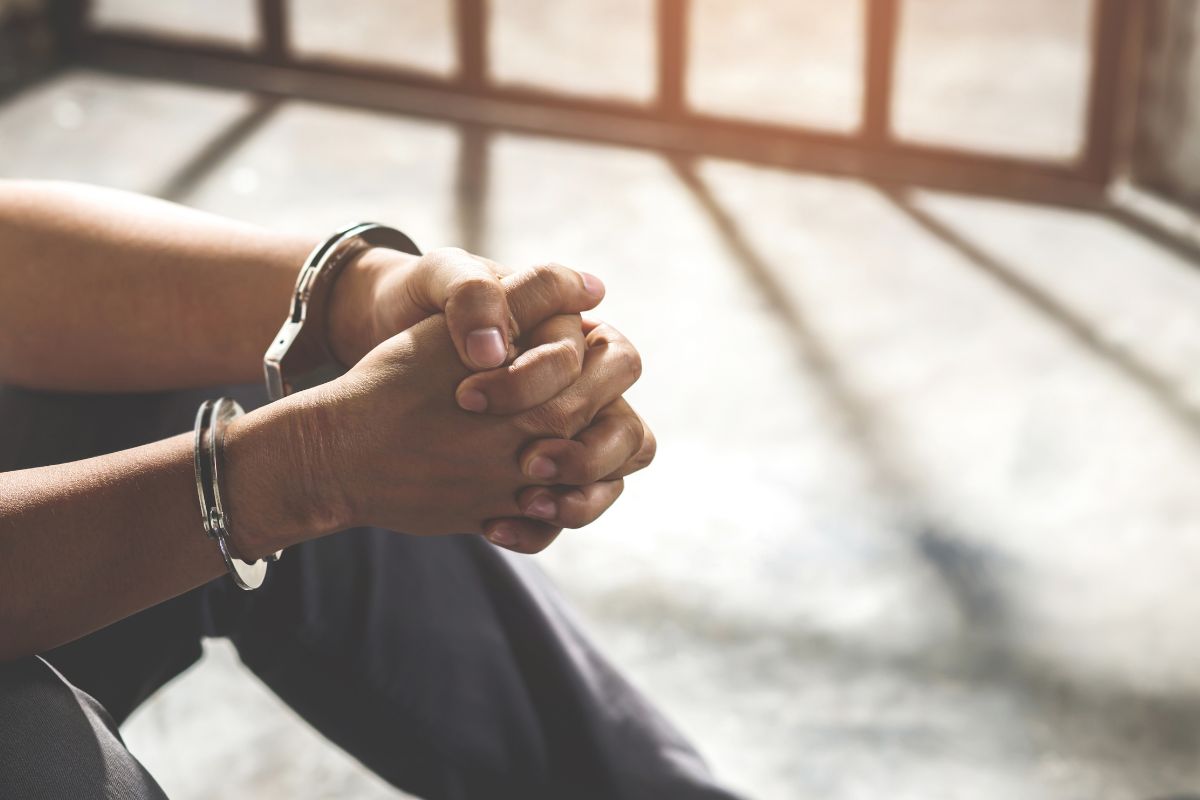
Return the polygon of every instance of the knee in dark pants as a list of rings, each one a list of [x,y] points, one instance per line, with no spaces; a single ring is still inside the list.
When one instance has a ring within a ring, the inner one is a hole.
[[[0,798],[47,798],[70,797],[85,800],[108,800],[118,798],[165,800],[165,795],[141,764],[127,751],[109,715],[94,699],[74,688],[43,660],[32,657],[0,665],[0,785]]]

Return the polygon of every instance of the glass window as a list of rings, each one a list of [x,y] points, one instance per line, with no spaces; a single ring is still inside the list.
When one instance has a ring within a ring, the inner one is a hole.
[[[255,47],[259,41],[256,4],[253,0],[173,0],[169,3],[158,0],[93,0],[90,4],[90,24],[100,30],[142,33],[236,45],[248,49]]]
[[[1067,159],[1079,153],[1084,137],[1092,11],[1092,0],[953,0],[903,0],[893,107],[893,127],[899,138],[1016,156]]]
[[[377,0],[290,0],[289,7],[290,44],[297,57],[318,57],[390,66],[448,76],[458,70],[455,34],[455,10],[453,0],[411,0],[384,2]]]
[[[864,29],[863,0],[757,0],[693,0],[690,24],[688,100],[692,108],[721,115],[844,131],[858,128],[862,101],[862,76]]]
[[[492,78],[496,83],[556,90],[566,93],[646,102],[652,99],[657,91],[656,48],[656,12],[654,0],[490,0],[489,23],[489,65]]]

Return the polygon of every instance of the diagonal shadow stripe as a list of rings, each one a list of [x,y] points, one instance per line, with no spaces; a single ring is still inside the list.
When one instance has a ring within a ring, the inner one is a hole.
[[[817,377],[829,395],[834,408],[846,424],[846,431],[860,451],[872,454],[871,463],[878,464],[883,461],[881,450],[876,444],[868,413],[862,401],[851,391],[841,376],[830,353],[798,305],[788,300],[788,290],[746,237],[732,216],[718,201],[708,186],[698,175],[691,158],[669,157],[669,162],[677,177],[690,191],[727,247],[757,286],[771,311],[783,319],[795,335],[792,339],[803,366]],[[892,468],[881,468],[881,474],[888,492],[899,492]]]
[[[1128,231],[1165,249],[1189,263],[1192,268],[1200,268],[1200,240],[1173,232],[1157,225],[1146,218],[1123,207],[1111,205],[1104,209],[1105,214]]]
[[[874,414],[844,378],[831,352],[763,257],[748,240],[738,224],[696,172],[693,160],[676,156],[668,160],[680,181],[689,189],[732,254],[759,287],[769,306],[785,320],[793,334],[790,338],[804,367],[817,378],[835,412],[841,415],[849,438],[873,472],[874,482],[898,518],[900,529],[911,538],[915,553],[931,567],[968,623],[993,635],[971,641],[977,661],[996,668],[1004,662],[1003,654],[994,643],[1002,640],[1008,617],[1005,603],[994,574],[1001,560],[996,554],[962,537],[943,530],[923,513],[912,507],[917,495],[903,471],[887,454],[873,423]]]
[[[164,180],[152,194],[165,199],[178,202],[187,197],[203,179],[224,162],[235,149],[255,133],[275,114],[282,102],[279,97],[255,96],[249,109],[216,135]]]
[[[1088,676],[1074,675],[1062,665],[1048,662],[1020,647],[1020,632],[997,578],[1002,556],[928,522],[919,509],[913,509],[914,493],[902,472],[881,447],[868,404],[859,398],[837,368],[836,361],[773,271],[696,172],[692,161],[677,159],[671,163],[681,182],[690,189],[729,249],[759,287],[767,301],[789,324],[802,360],[818,378],[832,403],[838,404],[850,419],[850,432],[860,452],[876,472],[884,491],[893,493],[900,512],[900,532],[910,537],[914,551],[930,565],[967,623],[954,651],[939,649],[896,661],[848,640],[808,639],[791,631],[789,641],[796,646],[797,657],[813,649],[853,666],[867,664],[898,667],[918,674],[957,675],[970,682],[1006,688],[1022,700],[1033,718],[1046,717],[1057,749],[1090,757],[1095,753],[1096,731],[1106,732],[1111,748],[1136,750],[1140,757],[1181,770],[1190,769],[1199,740],[1200,699],[1189,693],[1159,694]],[[687,629],[703,630],[705,622],[699,619]],[[721,628],[717,634],[732,634],[728,628]]]
[[[1093,355],[1118,370],[1140,387],[1176,421],[1193,438],[1200,439],[1200,410],[1183,396],[1175,383],[1168,377],[1147,366],[1127,351],[1105,339],[1088,320],[1041,288],[912,202],[906,192],[893,187],[877,186],[878,190],[900,210],[926,231],[955,249],[982,272],[1040,312]]]

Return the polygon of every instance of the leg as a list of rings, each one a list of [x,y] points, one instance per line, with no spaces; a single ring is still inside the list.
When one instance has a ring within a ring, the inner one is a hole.
[[[0,750],[0,798],[78,798],[82,800],[166,800],[165,794],[145,769],[125,748],[114,723],[103,707],[90,696],[70,685],[61,675],[40,658],[32,657],[0,665]]]
[[[394,784],[431,799],[479,797],[730,798],[712,780],[694,751],[604,660],[580,632],[554,591],[530,560],[505,553],[474,537],[418,539],[376,530],[359,529],[289,550],[258,593],[241,593],[222,579],[47,654],[49,660],[123,720],[143,699],[198,658],[201,635],[231,635],[250,668],[321,731]],[[26,392],[0,387],[0,470],[82,458],[138,444],[186,430],[202,397],[214,396],[219,390],[162,395],[76,396]],[[263,402],[259,389],[226,390],[250,409]]]
[[[322,732],[396,786],[431,800],[472,798],[732,798],[718,787],[695,752],[647,702],[609,665],[582,634],[555,591],[529,559],[498,550],[475,536],[421,539],[372,529],[347,532],[291,549],[274,569],[231,634],[244,661],[276,692]]]

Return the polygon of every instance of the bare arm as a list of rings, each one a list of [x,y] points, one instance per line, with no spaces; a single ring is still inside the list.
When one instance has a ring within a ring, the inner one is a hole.
[[[379,345],[343,377],[249,413],[228,426],[221,478],[232,530],[234,553],[249,559],[348,527],[366,524],[426,535],[486,531],[494,521],[535,526],[508,545],[525,553],[546,547],[560,528],[587,525],[619,496],[625,475],[642,468],[653,454],[635,414],[624,417],[635,430],[609,429],[603,413],[638,378],[637,353],[619,334],[603,325],[589,330],[587,360],[578,380],[549,402],[517,415],[470,414],[453,404],[453,389],[466,375],[440,314]],[[216,547],[203,533],[193,474],[191,436],[185,435],[80,462],[0,474],[0,661],[41,652],[208,581],[225,571]],[[562,487],[528,473],[532,460],[549,452],[567,474],[592,468],[605,478],[580,488]],[[529,492],[539,491],[559,504],[554,521],[527,520]],[[602,441],[597,448],[582,439],[569,443],[591,455],[555,450],[562,441],[590,428]],[[526,307],[528,325],[545,315],[534,303]]]
[[[73,184],[0,180],[0,381],[38,388],[107,391],[153,390],[261,380],[261,355],[284,318],[299,266],[316,239],[283,235],[134,194]]]
[[[0,180],[0,382],[35,388],[92,391],[157,390],[258,381],[262,376],[262,354],[286,316],[300,265],[319,238],[282,234],[140,195],[81,184]],[[517,354],[509,324],[512,314],[499,279],[510,272],[495,263],[454,248],[442,248],[421,258],[384,249],[369,250],[340,275],[331,298],[329,341],[334,352],[348,367],[385,339],[436,312],[446,312],[450,334],[462,363],[475,371],[495,368]],[[494,390],[492,411],[511,411],[513,394],[545,400],[566,386],[575,375],[542,359],[513,380],[481,377],[473,388]],[[543,292],[559,295],[582,285],[589,309],[603,298],[603,285],[591,275],[545,269],[538,275]],[[561,322],[554,335],[565,334]]]
[[[590,328],[586,345],[575,313],[593,307],[604,293],[597,281],[557,266],[504,277],[497,265],[453,249],[416,258],[372,250],[338,278],[330,311],[330,345],[346,364],[358,364],[346,377],[249,414],[229,427],[227,480],[237,553],[248,559],[358,523],[381,524],[411,532],[486,531],[493,541],[525,553],[546,547],[562,527],[586,525],[616,499],[622,476],[647,464],[655,446],[636,414],[617,398],[630,381],[630,347]],[[285,236],[129,194],[75,185],[0,181],[0,381],[41,388],[104,391],[150,390],[259,380],[262,352],[283,319],[299,265],[314,241]],[[183,436],[86,461],[0,474],[0,660],[43,651],[191,588],[223,573],[216,547],[201,533],[189,437]],[[507,367],[487,369],[515,355],[515,346],[479,349],[479,329],[505,329],[510,314],[533,346]],[[392,443],[432,434],[417,459]],[[395,336],[441,310],[447,313],[421,335]],[[548,458],[557,466],[554,475],[535,474],[531,466]],[[483,404],[463,400],[471,392],[484,396]],[[364,495],[362,487],[391,477]]]
[[[46,650],[213,579],[226,570],[215,545],[203,533],[193,474],[191,436],[186,434],[132,449],[71,463],[0,474],[0,661]],[[221,477],[231,500],[230,514],[239,516],[238,545],[247,557],[258,556],[255,543],[269,541],[285,546],[328,531],[330,510],[301,506],[305,496],[287,497],[287,485],[263,477],[276,471],[265,469],[269,455],[296,452],[282,425],[281,409],[273,406],[240,419],[228,430],[227,474]]]

